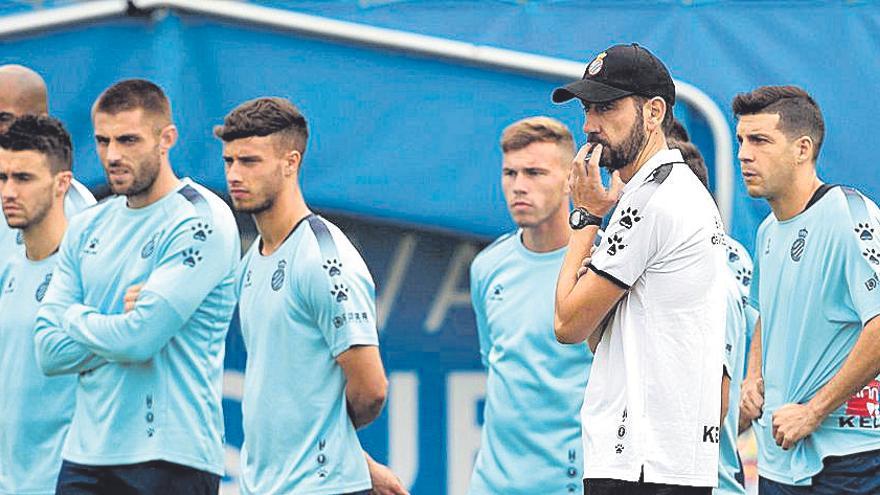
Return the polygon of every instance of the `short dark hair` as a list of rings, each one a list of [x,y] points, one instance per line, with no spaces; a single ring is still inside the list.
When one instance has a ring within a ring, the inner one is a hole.
[[[11,125],[0,136],[0,148],[12,151],[36,151],[47,156],[51,172],[55,174],[65,171],[70,171],[72,167],[72,144],[70,136],[60,121],[54,118],[45,116],[24,115],[15,119]]]
[[[708,170],[704,160],[698,148],[692,142],[684,142],[671,139],[668,144],[669,148],[673,149],[677,149],[681,152],[683,160],[706,188],[709,189],[708,174]]]
[[[305,117],[295,105],[287,99],[279,97],[262,97],[242,103],[225,116],[223,125],[214,126],[214,135],[225,142],[256,136],[262,137],[277,134],[284,137],[283,145],[288,146],[304,155],[308,138],[308,125]]]
[[[143,109],[147,113],[160,117],[171,123],[171,107],[170,102],[161,87],[152,82],[142,79],[129,79],[115,83],[100,94],[93,107],[93,113],[103,113],[114,115],[121,112],[139,109]]]
[[[672,125],[670,129],[666,134],[667,139],[681,143],[685,143],[690,142],[690,137],[688,132],[684,125],[681,121],[674,117]]]
[[[733,100],[732,107],[735,116],[762,114],[778,114],[780,118],[778,128],[790,139],[806,136],[810,137],[815,145],[813,159],[817,160],[824,138],[825,128],[822,113],[817,103],[806,91],[798,86],[762,86],[750,92],[738,94]]]

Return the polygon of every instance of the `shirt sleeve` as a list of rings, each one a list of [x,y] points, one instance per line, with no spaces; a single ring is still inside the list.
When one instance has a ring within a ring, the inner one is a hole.
[[[725,341],[724,355],[724,369],[727,376],[733,379],[738,377],[734,376],[738,363],[734,362],[738,355],[737,350],[742,339],[745,338],[745,321],[742,300],[739,291],[731,289],[728,294],[726,306]]]
[[[160,351],[184,326],[212,290],[222,283],[234,283],[234,266],[239,242],[231,236],[231,228],[218,228],[204,239],[193,237],[191,227],[204,220],[198,217],[180,223],[171,233],[161,250],[158,263],[147,279],[133,310],[123,314],[105,315],[90,307],[80,304],[73,305],[66,311],[64,329],[71,337],[85,345],[94,352],[111,360],[138,362],[146,361]]]
[[[753,260],[753,268],[751,282],[749,286],[749,295],[748,300],[749,304],[755,311],[760,312],[759,292],[760,282],[760,266],[762,254],[761,252],[764,240],[760,230],[759,231],[756,238],[755,248],[756,250]],[[754,328],[749,330],[752,332]]]
[[[342,259],[342,263],[324,267],[327,263],[322,262],[297,264],[297,269],[306,269],[306,294],[308,298],[308,304],[317,325],[334,359],[353,346],[362,345],[378,346],[378,337],[375,314],[375,286],[365,264],[353,246],[348,246],[351,251],[348,256]],[[292,283],[295,277],[290,277]],[[295,287],[290,289],[296,291]]]
[[[474,263],[472,263],[470,269],[470,294],[475,316],[476,327],[479,343],[479,348],[482,364],[488,368],[488,360],[489,354],[492,344],[485,308],[485,300],[481,282]]]
[[[602,240],[592,257],[590,268],[599,275],[609,280],[625,290],[630,288],[646,270],[657,254],[658,248],[655,232],[662,229],[657,224],[664,221],[665,215],[654,209],[623,204],[621,212],[613,215]]]
[[[869,203],[861,194],[855,191],[845,192],[849,209],[851,224],[841,223],[840,228],[845,230],[842,234],[841,247],[844,260],[844,272],[850,297],[855,310],[863,325],[880,313],[880,263],[880,225],[878,221],[877,207],[873,203]]]
[[[97,355],[84,345],[71,338],[63,329],[64,314],[66,309],[73,305],[82,303],[83,297],[76,254],[79,236],[72,232],[72,226],[62,240],[52,278],[43,301],[40,306],[35,321],[34,336],[36,359],[44,373],[49,376],[72,373],[79,373],[91,370],[106,363],[106,359]]]

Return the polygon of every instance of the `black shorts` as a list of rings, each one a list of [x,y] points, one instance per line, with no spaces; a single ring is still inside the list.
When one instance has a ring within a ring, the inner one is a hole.
[[[134,464],[102,466],[92,466],[77,464],[67,460],[63,461],[56,488],[56,495],[150,495],[154,494],[169,495],[217,495],[219,491],[220,476],[190,467],[164,461],[152,461]]]
[[[796,486],[780,483],[761,477],[759,481],[759,495],[875,495],[880,493],[880,450],[875,450],[841,456],[828,456],[823,461],[823,469],[812,478],[812,486]]]
[[[584,479],[584,495],[712,495],[712,487],[700,487],[651,483],[641,481],[635,482],[625,481],[610,479]]]

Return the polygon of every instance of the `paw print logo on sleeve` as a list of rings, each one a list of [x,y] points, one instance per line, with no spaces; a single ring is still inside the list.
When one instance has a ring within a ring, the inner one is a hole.
[[[200,255],[200,251],[193,248],[188,248],[181,253],[183,258],[183,265],[190,267],[195,267],[198,263],[202,261],[202,256]]]
[[[862,255],[870,262],[875,265],[880,265],[880,253],[873,248],[869,248],[862,252]]]
[[[195,225],[191,226],[191,230],[193,233],[193,239],[203,242],[207,240],[207,237],[213,233],[213,230],[208,223],[199,222]]]
[[[615,255],[626,247],[623,243],[623,239],[617,234],[613,234],[609,239],[609,246],[606,252],[613,257]]]
[[[866,223],[858,223],[857,227],[853,230],[858,234],[860,240],[865,241],[870,241],[874,239],[874,229],[869,223],[865,222]]]
[[[324,264],[322,265],[325,270],[327,270],[329,276],[333,277],[338,276],[342,274],[341,268],[343,264],[335,258],[326,260]]]
[[[348,295],[349,289],[342,284],[334,284],[334,287],[331,291],[331,295],[335,297],[336,302],[340,303],[348,300]]]
[[[643,218],[638,215],[638,209],[634,209],[628,206],[622,213],[619,222],[619,224],[627,229],[629,229],[633,227],[635,223],[639,222]]]

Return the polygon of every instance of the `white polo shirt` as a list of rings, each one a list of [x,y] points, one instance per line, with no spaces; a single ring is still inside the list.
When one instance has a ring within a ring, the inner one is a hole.
[[[654,155],[626,185],[600,245],[592,257],[591,270],[628,290],[606,320],[594,361],[581,413],[584,446],[585,478],[606,478],[637,482],[643,473],[645,482],[708,487],[717,485],[725,304],[723,277],[727,277],[723,226],[716,206],[708,192],[682,160],[679,150],[664,150]]]

